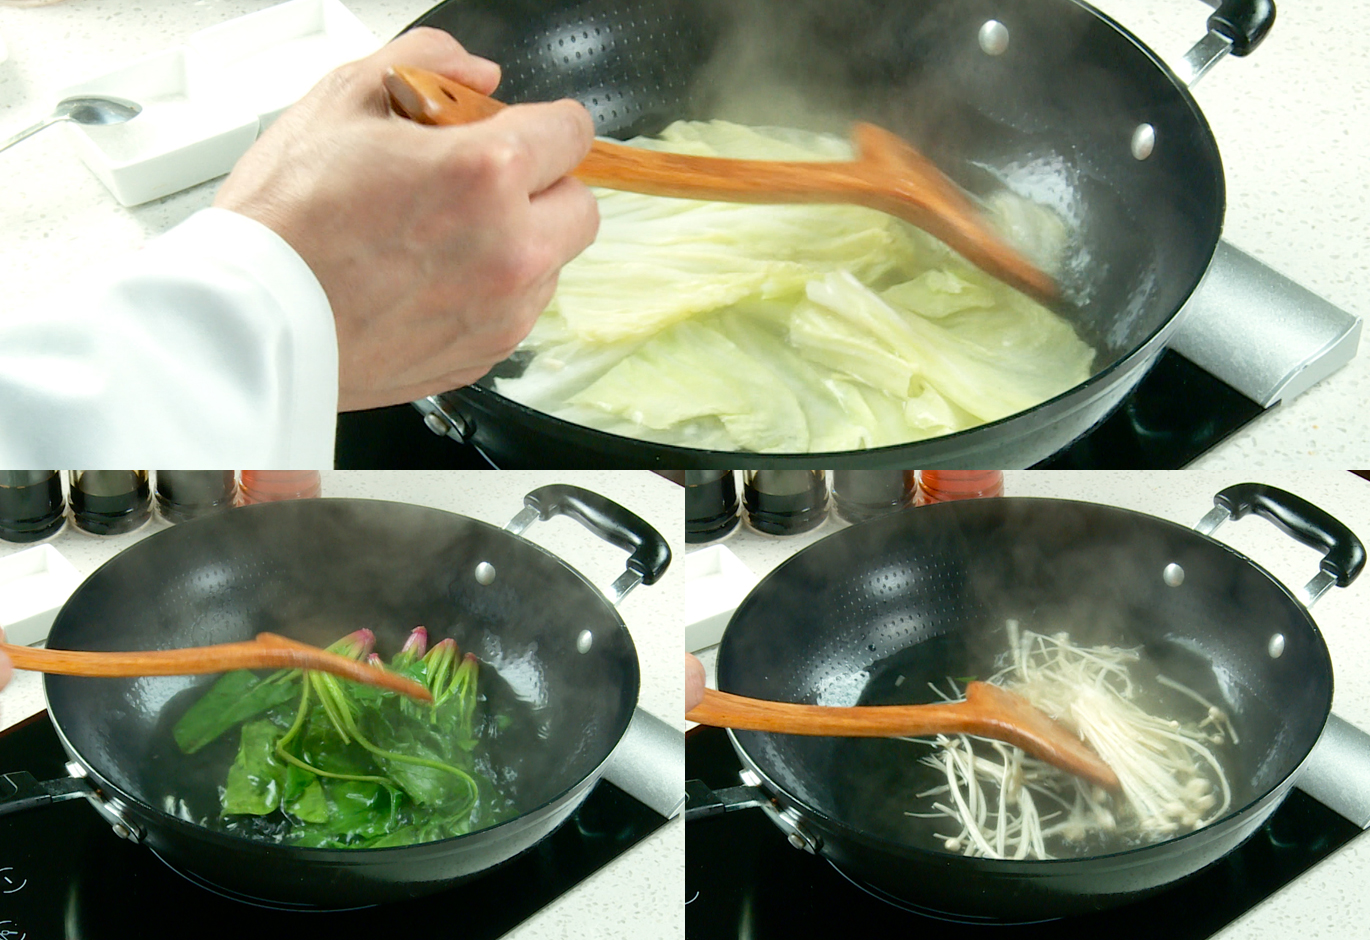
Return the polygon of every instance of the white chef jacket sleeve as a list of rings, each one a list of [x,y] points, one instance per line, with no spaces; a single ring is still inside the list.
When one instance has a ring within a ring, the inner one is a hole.
[[[336,423],[338,364],[336,335],[329,301],[311,270],[284,240],[261,224],[225,209],[202,210],[106,272],[72,284],[27,310],[0,312],[0,467],[116,467],[317,469],[331,467]]]

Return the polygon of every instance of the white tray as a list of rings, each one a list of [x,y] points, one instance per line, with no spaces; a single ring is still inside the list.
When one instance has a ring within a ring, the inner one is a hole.
[[[381,44],[338,0],[289,0],[193,34],[186,43],[61,90],[61,97],[80,94],[106,94],[137,101],[145,110],[126,124],[107,126],[66,125],[66,131],[81,159],[124,206],[151,201],[226,174],[266,126],[334,67],[367,55]]]
[[[717,545],[688,553],[680,564],[687,584],[685,591],[685,636],[687,652],[697,652],[718,643],[735,609],[759,580],[734,553],[724,546]]]
[[[339,66],[371,54],[382,44],[339,0],[292,0],[194,33],[187,43],[192,85],[210,96],[235,98],[257,114],[263,130],[288,107],[306,94],[323,76]]]
[[[51,545],[41,545],[0,559],[0,628],[4,629],[6,642],[22,645],[30,645],[44,640],[60,608],[83,579],[76,568]]]

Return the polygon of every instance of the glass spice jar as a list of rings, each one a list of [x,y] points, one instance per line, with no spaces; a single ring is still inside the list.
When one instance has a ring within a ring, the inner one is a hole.
[[[918,475],[918,489],[916,505],[921,506],[933,503],[968,498],[995,497],[1003,495],[1003,471],[920,471]]]
[[[284,471],[242,470],[238,503],[242,505],[291,499],[317,497],[321,495],[321,476],[319,471]]]
[[[162,517],[173,524],[183,522],[233,506],[238,492],[235,471],[178,471],[160,470],[156,472],[155,501]]]
[[[844,520],[854,523],[912,506],[917,486],[915,471],[896,469],[872,469],[868,470],[834,470],[832,482],[833,510]]]
[[[826,470],[750,470],[745,472],[743,501],[749,525],[760,532],[781,536],[798,534],[815,528],[825,520],[828,509]]]
[[[683,483],[685,487],[685,539],[688,544],[701,544],[720,540],[734,531],[738,525],[740,504],[737,489],[735,472],[731,470],[692,470],[683,472]]]
[[[113,535],[131,532],[146,523],[151,515],[151,497],[148,470],[75,470],[70,472],[70,501],[72,509],[72,521],[77,528],[95,535]]]
[[[36,541],[51,536],[60,530],[65,522],[65,509],[60,472],[55,470],[0,470],[0,539],[20,543]]]

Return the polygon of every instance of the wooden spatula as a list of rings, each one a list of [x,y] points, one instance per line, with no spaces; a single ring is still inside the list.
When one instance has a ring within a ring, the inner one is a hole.
[[[429,691],[420,683],[326,650],[270,633],[261,633],[249,641],[180,649],[130,652],[80,651],[44,649],[1,643],[0,648],[17,668],[47,673],[95,677],[126,677],[152,675],[185,675],[215,673],[239,669],[263,669],[297,668],[323,671],[362,683],[392,690],[421,701],[432,701]]]
[[[770,161],[717,158],[659,152],[596,140],[588,156],[572,174],[589,185],[661,196],[748,203],[846,203],[862,205],[898,217],[934,235],[986,272],[1046,303],[1059,297],[1058,285],[993,231],[963,191],[911,145],[887,130],[868,123],[856,123],[852,134],[858,156],[852,161]],[[396,65],[384,80],[395,111],[418,122],[433,125],[466,124],[492,116],[505,105],[434,72]]]
[[[969,682],[964,702],[911,705],[835,707],[765,701],[708,689],[703,701],[685,716],[690,720],[716,727],[807,735],[851,737],[892,737],[966,733],[1003,741],[1070,773],[1111,790],[1120,788],[1118,777],[1106,763],[1080,739],[1019,696],[988,683]]]

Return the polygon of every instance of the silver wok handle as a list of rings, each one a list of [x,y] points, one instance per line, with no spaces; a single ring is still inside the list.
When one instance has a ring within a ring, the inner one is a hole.
[[[93,795],[94,789],[83,777],[71,776],[49,781],[39,781],[26,771],[0,775],[0,815],[28,810],[68,800]]]
[[[1298,770],[1294,785],[1363,829],[1370,829],[1370,736],[1335,714],[1330,714],[1326,725],[1312,751]]]
[[[141,842],[144,832],[125,811],[124,803],[116,799],[106,799],[93,783],[88,779],[86,769],[76,761],[68,761],[65,766],[69,776],[52,780],[40,781],[27,772],[18,772],[0,775],[0,815],[30,810],[60,802],[84,797],[110,824],[115,835],[132,842]]]
[[[668,819],[679,814],[685,803],[685,763],[684,732],[638,707],[624,735],[610,757],[603,777]]]
[[[1244,483],[1227,487],[1214,496],[1215,505],[1194,528],[1198,533],[1207,536],[1229,519],[1239,519],[1249,513],[1255,513],[1304,544],[1323,552],[1319,573],[1302,588],[1300,599],[1305,607],[1311,607],[1321,595],[1333,585],[1346,587],[1362,572],[1366,559],[1366,551],[1361,541],[1349,528],[1328,513],[1299,496],[1266,484]]]
[[[1239,57],[1247,55],[1259,45],[1274,22],[1276,12],[1273,0],[1205,0],[1216,10],[1207,21],[1208,31],[1204,38],[1192,46],[1174,71],[1177,78],[1191,89],[1219,61],[1229,53]]]

